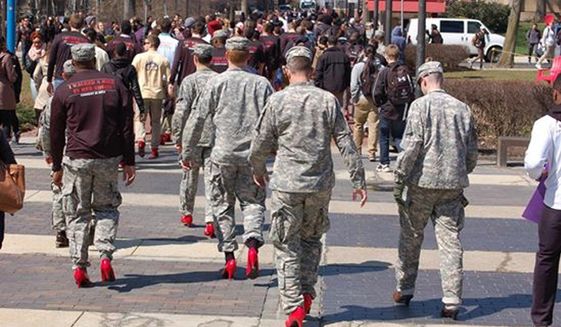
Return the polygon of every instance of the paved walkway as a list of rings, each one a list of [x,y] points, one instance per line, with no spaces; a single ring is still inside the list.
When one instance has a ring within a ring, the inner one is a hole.
[[[243,276],[246,249],[242,247],[236,255],[240,264],[235,281],[218,279],[218,270],[223,266],[223,256],[216,251],[216,241],[202,237],[203,191],[197,194],[195,228],[186,228],[179,224],[177,191],[180,177],[176,156],[169,145],[163,149],[161,158],[154,162],[139,158],[137,180],[133,186],[122,187],[124,202],[121,208],[118,247],[114,263],[118,280],[105,284],[100,283],[98,255],[92,247],[90,275],[97,287],[77,290],[73,282],[67,249],[54,249],[54,234],[50,229],[50,211],[49,170],[30,144],[15,148],[18,161],[26,165],[27,180],[26,207],[14,217],[7,217],[7,238],[0,254],[0,326],[108,326],[284,326],[284,315],[278,310],[278,292],[273,262],[273,248],[267,243],[260,252],[261,276],[255,280],[246,280]],[[374,174],[374,164],[365,160],[370,184],[369,202],[363,209],[350,200],[351,187],[340,157],[336,154],[336,172],[338,179],[330,209],[331,229],[326,236],[318,298],[306,326],[441,326],[451,324],[437,317],[440,306],[439,260],[432,227],[427,227],[416,294],[410,308],[394,307],[390,298],[395,283],[392,265],[395,261],[399,227],[396,207],[392,200],[390,174]],[[506,326],[528,326],[534,252],[537,247],[536,225],[518,218],[535,184],[525,176],[520,168],[497,169],[492,163],[481,162],[471,179],[472,185],[466,192],[471,203],[467,210],[467,219],[462,237],[465,249],[465,304],[455,325]],[[561,314],[556,314],[555,321],[561,322]]]

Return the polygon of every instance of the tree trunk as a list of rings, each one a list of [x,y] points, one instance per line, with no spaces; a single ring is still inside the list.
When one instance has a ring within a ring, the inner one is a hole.
[[[521,11],[523,3],[523,0],[512,0],[512,4],[511,11],[508,21],[508,26],[505,38],[503,50],[498,66],[503,67],[512,67],[514,62],[514,52],[516,48],[516,38],[518,30]]]
[[[241,10],[245,15],[247,18],[248,14],[248,0],[241,0]]]
[[[134,16],[135,14],[136,5],[135,0],[125,0],[124,3],[123,19],[125,19],[127,20]]]
[[[546,13],[546,0],[537,0],[536,5],[536,11],[534,15],[534,22],[537,23],[538,23],[544,20],[543,19]]]

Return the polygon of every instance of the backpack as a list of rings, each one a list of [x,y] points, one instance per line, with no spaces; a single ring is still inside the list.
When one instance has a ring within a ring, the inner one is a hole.
[[[389,69],[386,79],[387,83],[386,90],[387,97],[391,104],[395,106],[405,105],[410,103],[414,98],[414,92],[415,92],[413,83],[409,73],[409,70],[406,65],[397,65]]]
[[[361,45],[357,44],[353,44],[348,46],[346,50],[346,53],[350,60],[352,67],[356,63],[360,55],[363,50],[363,48]]]
[[[381,60],[377,57],[372,58],[366,61],[360,77],[360,81],[362,94],[366,97],[372,97],[372,89],[375,83],[379,73],[382,65]]]

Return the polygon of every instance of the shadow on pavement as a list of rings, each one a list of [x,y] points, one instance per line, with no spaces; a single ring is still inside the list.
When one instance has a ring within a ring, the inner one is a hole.
[[[386,262],[376,261],[366,261],[362,263],[358,264],[329,264],[320,266],[320,270],[319,274],[322,276],[330,276],[352,274],[370,272],[378,272],[386,270],[392,265]]]

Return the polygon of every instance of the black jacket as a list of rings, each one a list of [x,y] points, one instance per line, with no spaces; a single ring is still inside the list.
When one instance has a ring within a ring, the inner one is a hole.
[[[115,58],[108,62],[102,67],[101,72],[107,73],[118,77],[122,80],[124,84],[132,94],[138,107],[140,113],[144,113],[144,104],[143,99],[141,93],[141,89],[138,81],[136,69],[132,66],[128,58]]]
[[[316,68],[316,74],[315,85],[325,90],[336,93],[345,91],[350,85],[351,70],[350,61],[344,51],[337,47],[332,47],[326,49],[319,59]]]

